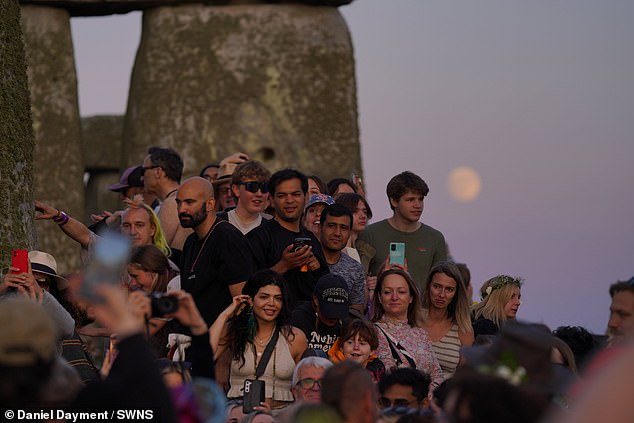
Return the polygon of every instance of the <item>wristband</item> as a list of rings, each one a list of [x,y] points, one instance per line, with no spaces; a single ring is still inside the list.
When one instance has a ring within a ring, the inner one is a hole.
[[[65,212],[61,211],[59,212],[59,216],[53,217],[53,221],[60,226],[60,227],[65,225],[69,220],[70,219],[68,215]]]

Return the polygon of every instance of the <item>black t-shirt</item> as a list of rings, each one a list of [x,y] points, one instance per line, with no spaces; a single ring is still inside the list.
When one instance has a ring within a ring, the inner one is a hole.
[[[313,253],[320,262],[320,268],[313,271],[301,272],[299,267],[288,271],[283,275],[286,282],[286,292],[288,299],[290,312],[299,304],[310,301],[316,282],[322,275],[329,273],[328,266],[324,258],[319,242],[311,232],[302,227],[299,232],[292,232],[283,227],[272,218],[250,231],[247,236],[252,248],[256,269],[270,268],[280,261],[284,249],[294,242],[295,238],[310,238]]]
[[[294,309],[291,316],[291,324],[300,329],[305,333],[308,343],[308,349],[320,349],[327,353],[337,339],[340,335],[342,329],[342,325],[338,324],[332,327],[324,325],[316,316],[311,303],[303,303]]]
[[[228,222],[217,220],[205,243],[205,238],[201,239],[194,233],[188,237],[183,247],[181,272],[181,287],[187,292],[191,293],[202,316],[208,324],[212,324],[218,316],[232,301],[229,289],[229,285],[245,281],[255,270],[250,247],[247,240],[241,232]]]

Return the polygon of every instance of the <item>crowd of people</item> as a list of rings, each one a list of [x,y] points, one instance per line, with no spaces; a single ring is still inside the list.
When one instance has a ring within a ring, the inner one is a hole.
[[[289,168],[273,172],[244,153],[236,153],[182,181],[183,161],[171,148],[150,147],[142,163],[126,169],[110,190],[120,194],[122,209],[93,215],[88,226],[55,206],[35,201],[36,219],[48,220],[80,245],[87,270],[108,263],[115,280],[92,280],[83,269],[59,275],[54,251],[29,251],[27,268],[9,267],[0,284],[0,404],[27,410],[60,409],[93,411],[105,409],[150,409],[155,422],[489,422],[588,421],[587,400],[615,404],[604,396],[611,385],[628,386],[622,375],[633,367],[630,340],[634,332],[634,278],[609,286],[612,299],[606,337],[591,334],[582,327],[560,327],[553,331],[544,325],[518,320],[523,279],[507,275],[495,275],[483,284],[476,302],[468,265],[451,260],[443,233],[420,221],[429,187],[421,177],[406,170],[387,182],[386,193],[393,216],[369,225],[372,213],[360,180],[334,179],[326,184],[317,176]],[[98,247],[112,237],[123,238],[132,250],[122,262],[107,261]],[[627,421],[633,407],[626,400],[603,413],[603,421]]]

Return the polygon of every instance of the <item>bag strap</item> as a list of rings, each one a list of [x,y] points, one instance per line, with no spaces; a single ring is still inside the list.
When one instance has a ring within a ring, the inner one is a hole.
[[[279,337],[279,330],[276,326],[276,328],[264,351],[256,369],[255,376],[255,380],[259,379],[264,373]]]
[[[391,336],[384,331],[379,325],[375,324],[375,325],[385,336],[391,351],[392,355],[397,367],[401,366],[403,362],[400,356],[396,350],[397,347],[401,351],[405,357],[410,367],[416,369],[416,364],[413,358],[409,352],[397,341],[393,340]],[[395,347],[396,343],[396,349]]]

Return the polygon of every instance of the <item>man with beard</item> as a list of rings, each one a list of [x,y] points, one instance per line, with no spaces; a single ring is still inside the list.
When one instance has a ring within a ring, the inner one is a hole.
[[[317,281],[324,274],[329,272],[319,242],[312,233],[301,225],[301,219],[305,203],[305,197],[308,190],[308,181],[305,175],[295,169],[284,169],[272,174],[268,186],[272,203],[275,209],[275,215],[274,219],[266,221],[248,233],[247,237],[253,250],[255,264],[258,269],[269,268],[283,275],[286,281],[286,290],[288,294],[290,311],[300,303],[310,301]],[[308,239],[306,243],[301,242],[301,238]]]
[[[178,190],[176,200],[180,224],[186,228],[192,228],[194,232],[186,240],[183,249],[181,283],[183,290],[192,294],[196,304],[207,324],[211,324],[217,317],[231,302],[233,297],[240,294],[245,281],[255,270],[252,259],[249,243],[241,232],[228,222],[217,219],[214,211],[215,203],[212,184],[202,177],[192,177],[184,182]]]

